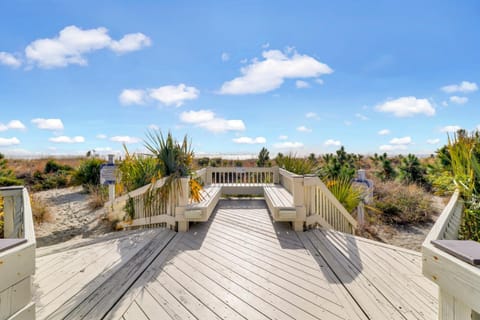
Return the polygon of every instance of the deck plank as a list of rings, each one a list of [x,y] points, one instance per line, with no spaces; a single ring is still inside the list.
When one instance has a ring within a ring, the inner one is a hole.
[[[39,276],[45,289],[58,292],[56,285],[45,283],[58,272],[65,272],[76,263],[88,264],[88,270],[98,267],[112,276],[108,279],[95,278],[85,286],[90,289],[81,294],[75,294],[76,302],[82,306],[64,313],[42,314],[51,318],[89,319],[94,318],[115,319],[330,319],[432,319],[436,317],[437,298],[436,288],[421,276],[421,257],[413,252],[328,230],[317,229],[301,233],[294,232],[287,223],[273,222],[265,203],[260,201],[229,201],[221,200],[208,222],[192,224],[189,232],[176,234],[170,231],[170,237],[161,238],[144,236],[146,244],[142,254],[123,255],[126,260],[118,267],[118,256],[108,251],[111,246],[129,246],[119,238],[64,252],[62,259],[56,254],[39,258]],[[63,283],[81,283],[75,266],[74,278],[78,282],[71,282],[68,274],[62,275]]]

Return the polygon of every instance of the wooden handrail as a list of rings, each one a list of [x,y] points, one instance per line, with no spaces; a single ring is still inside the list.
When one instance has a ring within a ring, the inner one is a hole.
[[[15,314],[17,319],[34,319],[35,315],[35,303],[33,302],[31,286],[32,278],[35,271],[35,248],[36,244],[32,212],[30,202],[30,198],[27,189],[22,186],[0,188],[0,194],[4,199],[4,207],[5,235],[11,239],[0,239],[0,241],[16,242],[16,245],[0,252],[0,288],[1,306],[12,306],[6,309],[2,308],[2,317],[8,318]]]
[[[463,211],[463,200],[461,199],[458,191],[456,191],[428,234],[422,246],[422,269],[423,275],[438,285],[439,289],[439,319],[443,320],[450,319],[480,319],[480,268],[469,264],[444,251],[433,246],[431,240],[450,240],[457,239],[461,221],[461,215]]]

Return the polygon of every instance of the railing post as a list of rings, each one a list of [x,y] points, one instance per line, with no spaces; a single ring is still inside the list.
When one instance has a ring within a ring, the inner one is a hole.
[[[209,165],[207,168],[206,166],[206,172],[205,185],[211,185],[212,183],[212,169]]]
[[[292,177],[293,184],[292,187],[292,192],[294,205],[296,209],[296,218],[293,224],[293,229],[296,231],[303,231],[305,220],[306,222],[306,211],[304,199],[305,198],[304,177],[302,176],[296,175]]]
[[[175,209],[175,219],[178,224],[177,228],[179,232],[188,232],[189,228],[189,221],[186,220],[185,215],[185,210],[189,200],[189,178],[181,178],[181,189],[182,191],[180,195],[178,195],[178,203]]]
[[[273,183],[275,184],[279,184],[279,167],[277,166],[275,166],[271,169],[273,169]]]

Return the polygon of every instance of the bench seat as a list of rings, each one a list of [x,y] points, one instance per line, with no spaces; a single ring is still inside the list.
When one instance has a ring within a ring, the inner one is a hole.
[[[275,184],[267,183],[218,183],[216,184],[211,184],[214,186],[222,186],[222,195],[256,195],[261,196],[264,192],[263,188],[267,186],[272,186]]]
[[[190,221],[194,221],[203,222],[208,220],[210,216],[218,202],[221,196],[222,192],[222,187],[217,185],[211,185],[204,187],[201,191],[201,195],[202,201],[197,203],[192,203],[188,205],[185,211],[185,218]]]
[[[293,201],[293,197],[285,188],[280,185],[273,185],[269,186],[264,186],[264,197],[274,220],[277,221],[295,221],[296,217],[296,209]]]

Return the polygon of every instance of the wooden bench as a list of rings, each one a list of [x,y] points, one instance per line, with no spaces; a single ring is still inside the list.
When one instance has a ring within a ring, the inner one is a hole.
[[[294,207],[293,197],[285,188],[280,185],[273,185],[269,186],[264,186],[264,197],[274,220],[277,221],[294,221],[297,215],[295,205]]]
[[[193,203],[188,205],[185,211],[185,218],[189,221],[193,221],[204,222],[208,220],[211,214],[215,208],[222,194],[222,187],[215,185],[211,185],[203,188],[201,192],[202,201],[198,203]]]

